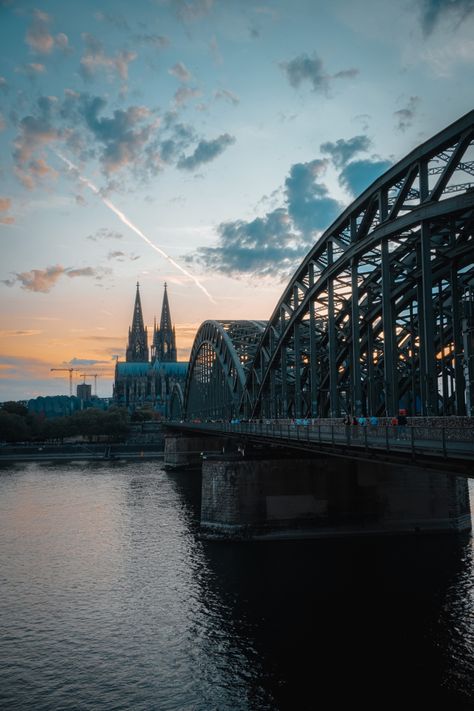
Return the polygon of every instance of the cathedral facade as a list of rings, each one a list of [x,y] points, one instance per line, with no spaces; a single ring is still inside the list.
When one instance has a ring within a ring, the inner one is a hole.
[[[171,317],[166,283],[165,283],[159,328],[155,318],[151,348],[151,359],[149,355],[148,332],[144,324],[139,285],[137,284],[131,327],[129,329],[125,362],[117,361],[115,370],[114,401],[118,405],[127,407],[131,411],[142,409],[150,409],[163,417],[169,416],[169,400],[174,387],[183,391],[188,364],[177,360],[176,336]]]

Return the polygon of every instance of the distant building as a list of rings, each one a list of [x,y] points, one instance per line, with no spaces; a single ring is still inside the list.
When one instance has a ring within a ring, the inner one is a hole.
[[[183,390],[188,364],[187,362],[178,362],[175,329],[172,322],[166,283],[165,282],[159,329],[155,320],[151,350],[151,361],[148,354],[148,336],[143,317],[139,287],[138,282],[131,326],[129,330],[125,362],[116,362],[114,389],[114,402],[131,410],[149,408],[165,417],[169,415],[169,400],[173,386],[180,386]]]
[[[92,407],[98,409],[107,410],[111,403],[109,398],[99,398],[95,397],[86,401],[82,400],[80,397],[72,396],[40,396],[30,400],[26,403],[30,413],[39,415],[48,418],[67,416],[83,409]]]
[[[77,385],[77,397],[81,400],[85,402],[89,402],[92,397],[91,389],[92,391],[91,385],[84,383],[80,383],[82,384]]]

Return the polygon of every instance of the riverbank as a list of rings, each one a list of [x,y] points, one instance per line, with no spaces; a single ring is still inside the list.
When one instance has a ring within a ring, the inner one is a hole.
[[[155,444],[106,444],[102,443],[94,444],[87,444],[83,443],[77,444],[51,445],[27,445],[3,446],[0,450],[0,463],[9,463],[35,461],[41,462],[54,461],[85,461],[122,460],[131,461],[145,459],[163,459],[163,446],[161,441]]]

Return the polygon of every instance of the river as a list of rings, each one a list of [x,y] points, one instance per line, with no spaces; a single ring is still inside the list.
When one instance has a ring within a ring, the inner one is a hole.
[[[204,541],[199,538],[200,476],[193,472],[166,474],[160,462],[28,464],[0,467],[0,708],[4,711],[257,711],[337,709],[347,705],[381,709],[421,707],[472,709],[474,704],[474,628],[473,549],[471,536],[412,536],[236,544]]]

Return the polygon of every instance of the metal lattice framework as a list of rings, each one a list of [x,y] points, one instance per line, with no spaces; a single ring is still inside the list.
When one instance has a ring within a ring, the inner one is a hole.
[[[249,369],[242,407],[248,415],[269,417],[338,416],[344,412],[393,415],[402,404],[410,414],[474,414],[474,240],[474,110],[416,149],[382,176],[354,201],[320,238],[291,279],[269,321]]]
[[[184,394],[183,415],[187,418],[228,418],[239,414],[255,417],[339,417],[342,413],[394,415],[402,405],[411,415],[474,415],[474,110],[411,152],[363,192],[322,235],[290,280],[268,323],[260,321],[206,321],[201,325],[193,346]]]
[[[183,413],[187,419],[198,418],[214,419],[231,418],[237,414],[242,400],[249,366],[253,360],[257,345],[265,329],[266,321],[207,321],[202,324],[197,332],[191,353],[187,378],[184,393]]]
[[[172,387],[170,395],[169,404],[169,418],[173,420],[178,420],[182,419],[184,410],[184,395],[183,390],[180,383],[175,382]]]

